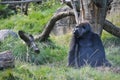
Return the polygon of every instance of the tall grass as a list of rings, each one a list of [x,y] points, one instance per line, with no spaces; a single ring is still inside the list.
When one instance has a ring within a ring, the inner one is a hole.
[[[119,61],[120,55],[120,51],[119,53],[120,49],[120,38],[114,37],[116,36],[111,35],[106,32],[105,31],[103,37],[102,35],[103,42],[105,49],[107,57],[111,62],[113,66],[120,66],[120,59]]]
[[[27,32],[29,32],[33,34],[37,34],[42,32],[43,29],[47,23],[54,14],[54,12],[55,12],[57,8],[59,8],[60,5],[58,4],[55,5],[55,4],[43,10],[44,9],[38,6],[40,5],[36,5],[35,8],[33,5],[33,8],[31,3],[29,10],[30,9],[28,12],[28,16],[19,14],[9,17],[5,19],[1,19],[0,22],[1,26],[0,24],[0,29],[13,29],[14,31],[23,30]]]
[[[112,13],[107,16],[107,19],[111,21],[111,22],[117,26],[120,26],[120,11],[115,11],[117,12]]]

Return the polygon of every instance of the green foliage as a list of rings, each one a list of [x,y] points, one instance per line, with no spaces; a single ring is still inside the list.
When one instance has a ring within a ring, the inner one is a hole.
[[[35,34],[40,32],[44,29],[43,28],[47,22],[50,18],[51,15],[47,15],[49,16],[45,18],[42,18],[46,16],[46,15],[39,13],[41,12],[35,13],[34,12],[32,13],[28,16],[22,15],[17,15],[13,16],[10,18],[1,20],[0,23],[1,23],[0,28],[1,29],[5,29],[3,28],[18,30],[23,30],[27,32],[34,33]],[[37,16],[37,20],[36,18]]]
[[[60,5],[59,4],[60,1],[56,0],[49,0],[47,1],[43,1],[42,5],[40,5],[40,9],[43,10],[49,9],[56,5]]]
[[[0,43],[0,52],[7,50],[10,50],[14,47],[12,46],[16,46],[17,40],[17,39],[13,37],[9,37],[8,35],[7,39],[6,39]]]
[[[54,66],[47,65],[41,66],[37,66],[23,63],[19,62],[17,62],[17,67],[15,69],[11,70],[7,70],[0,73],[1,77],[0,76],[0,80],[62,80],[60,79],[65,80],[119,80],[120,77],[119,74],[111,72],[112,71],[102,71],[98,69],[94,69],[87,66],[83,68],[79,69],[70,68],[66,67],[61,67],[63,66],[59,65],[60,66],[59,68]]]
[[[50,7],[52,8],[46,9],[43,11],[41,11],[41,7],[40,9],[37,5],[35,7],[38,9],[35,9],[31,6],[30,8],[32,9],[28,11],[30,12],[28,12],[29,14],[28,16],[24,15],[22,15],[18,14],[10,17],[6,19],[1,19],[0,22],[1,26],[0,24],[0,29],[5,29],[5,28],[9,29],[13,29],[18,31],[19,30],[23,30],[30,33],[35,34],[40,33],[42,32],[44,27],[53,15],[55,11],[59,6],[60,5],[55,5]]]
[[[9,29],[13,29],[17,32],[19,30],[24,30],[24,31],[29,33],[32,34],[36,34],[40,33],[43,29],[43,28],[47,23],[52,16],[55,11],[59,6],[60,5],[55,5],[51,6],[51,9],[47,9],[43,11],[44,10],[40,11],[42,10],[38,8],[34,9],[32,6],[31,9],[28,16],[24,15],[22,15],[18,14],[10,17],[9,18],[0,20],[0,29],[5,29],[5,28]],[[39,64],[43,64],[48,63],[60,61],[62,58],[63,60],[66,51],[65,50],[61,51],[62,47],[56,48],[57,49],[52,48],[57,46],[50,42],[49,41],[49,45],[48,45],[44,43],[39,43],[39,42],[37,43],[40,49],[41,53],[42,54],[37,54],[32,51],[31,50],[27,51],[27,46],[24,46],[26,45],[21,42],[23,41],[19,41],[19,39],[15,41],[12,38],[12,40],[9,38],[4,42],[0,45],[5,47],[1,47],[0,51],[9,50],[7,49],[12,50],[12,51],[15,56],[17,60],[25,61],[26,59],[26,53],[29,53],[30,55],[30,62]],[[7,45],[12,45],[10,44],[15,44],[15,47],[14,45],[10,47],[10,46]],[[53,46],[53,47],[50,46],[54,45]],[[36,7],[38,6],[37,4]]]
[[[37,43],[40,50],[40,54],[37,54],[33,51],[31,49],[27,50],[28,46],[27,48],[26,44],[22,43],[24,42],[19,39],[15,39],[11,37],[9,37],[4,41],[2,42],[0,48],[0,52],[7,50],[11,50],[13,53],[15,57],[15,59],[22,61],[26,61],[26,54],[28,53],[30,57],[30,63],[41,64],[51,63],[61,61],[62,58],[62,60],[66,57],[67,53],[66,55],[67,52],[65,51],[67,51],[64,47],[56,45],[54,44],[56,43],[51,42],[41,43],[37,42],[36,45]]]
[[[0,5],[0,10],[4,10],[8,7],[6,5]]]
[[[8,7],[10,5],[1,5],[0,3],[0,18],[6,18],[10,16],[11,15],[15,14],[14,10],[13,10]]]
[[[50,43],[46,42],[48,43],[37,43],[40,50],[40,54],[35,54],[37,53],[31,52],[29,53],[31,57],[31,62],[37,64],[43,64],[56,62],[61,61],[61,58],[63,60],[66,56],[66,49],[63,49],[63,47],[58,46],[53,43],[49,42]]]

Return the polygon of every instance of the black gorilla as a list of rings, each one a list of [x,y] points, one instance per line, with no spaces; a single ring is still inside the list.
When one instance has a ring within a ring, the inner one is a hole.
[[[68,66],[79,67],[81,67],[87,64],[91,66],[91,67],[106,66],[111,66],[111,64],[106,60],[105,51],[101,40],[99,36],[96,34],[92,32],[91,28],[89,23],[82,23],[78,26],[76,26],[73,32],[73,36],[71,41],[69,54],[68,59]]]

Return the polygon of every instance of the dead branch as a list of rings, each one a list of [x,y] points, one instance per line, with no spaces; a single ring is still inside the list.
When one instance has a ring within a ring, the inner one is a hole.
[[[48,22],[43,31],[40,35],[35,36],[35,40],[45,41],[49,36],[49,35],[53,28],[56,22],[57,21],[65,17],[70,16],[74,16],[74,15],[73,11],[68,11],[59,13],[58,14],[53,16],[49,22]]]
[[[103,29],[105,30],[111,34],[115,36],[120,38],[120,28],[111,23],[110,21],[106,20],[105,20]]]

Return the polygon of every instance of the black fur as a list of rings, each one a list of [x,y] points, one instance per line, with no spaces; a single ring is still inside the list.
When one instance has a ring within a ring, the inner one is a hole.
[[[99,36],[91,31],[91,28],[89,23],[83,23],[78,26],[76,26],[73,32],[73,36],[71,41],[69,54],[68,59],[68,66],[81,67],[87,64],[91,66],[91,67],[106,66],[111,66],[111,64],[106,60],[105,51],[101,40]]]

